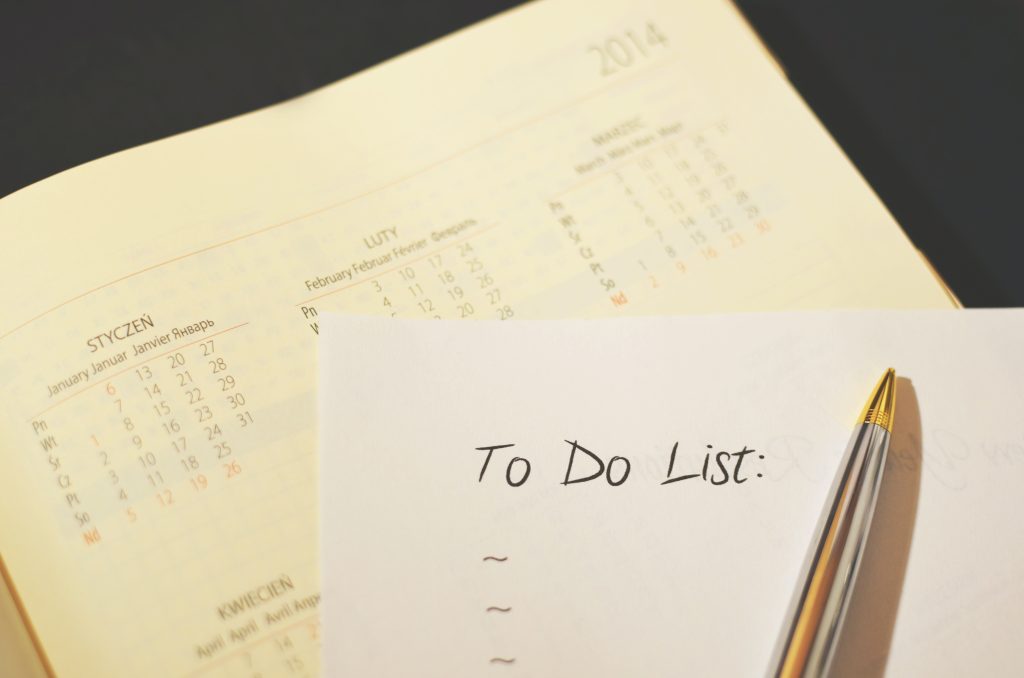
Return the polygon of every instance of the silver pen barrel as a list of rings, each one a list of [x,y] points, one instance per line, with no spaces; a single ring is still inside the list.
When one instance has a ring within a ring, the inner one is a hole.
[[[865,547],[884,471],[895,401],[895,374],[890,368],[882,378],[862,414],[861,423],[854,431],[841,462],[813,536],[769,670],[769,676],[789,678],[799,676],[815,677],[825,675],[830,667]]]

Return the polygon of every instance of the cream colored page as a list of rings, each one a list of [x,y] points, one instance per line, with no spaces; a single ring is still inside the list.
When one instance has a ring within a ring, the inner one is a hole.
[[[330,314],[321,321],[319,387],[325,669],[329,675],[764,676],[816,522],[859,411],[886,366],[897,368],[896,418],[878,506],[836,662],[837,675],[947,676],[1020,674],[1024,651],[1016,639],[1024,619],[1024,539],[1018,527],[1024,444],[1023,311],[833,312],[465,324],[386,321]],[[370,382],[377,388],[360,392],[350,385]]]
[[[313,675],[317,673],[319,569],[317,565],[313,346],[322,309],[403,317],[502,318],[824,306],[943,306],[949,303],[897,226],[768,61],[731,6],[721,4],[548,2],[522,8],[304,98],[77,168],[0,201],[0,282],[7,293],[0,311],[0,370],[7,405],[0,416],[0,541],[5,560],[57,673],[124,675]]]
[[[27,678],[41,678],[47,675],[38,653],[30,637],[21,615],[9,589],[0,578],[0,667],[3,667],[5,675],[17,676]]]

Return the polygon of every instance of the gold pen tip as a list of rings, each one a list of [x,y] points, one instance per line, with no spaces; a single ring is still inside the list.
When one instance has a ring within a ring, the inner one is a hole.
[[[895,409],[895,392],[896,376],[894,368],[888,368],[881,378],[861,413],[860,422],[867,424],[877,424],[891,433]]]

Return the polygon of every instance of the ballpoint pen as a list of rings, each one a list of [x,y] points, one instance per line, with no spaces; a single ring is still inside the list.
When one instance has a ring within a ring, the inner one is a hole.
[[[863,410],[841,462],[813,536],[787,617],[776,647],[769,674],[778,678],[825,675],[829,669],[861,560],[877,499],[888,449],[895,405],[895,372],[891,367],[883,375]]]

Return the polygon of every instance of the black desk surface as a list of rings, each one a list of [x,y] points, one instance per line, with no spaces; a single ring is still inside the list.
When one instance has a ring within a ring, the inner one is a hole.
[[[1024,221],[1024,0],[737,0],[786,69],[792,81],[917,244],[968,306],[1024,306],[1024,267],[1021,263]],[[514,0],[458,0],[439,4],[402,0],[350,3],[291,3],[251,0],[245,3],[69,3],[57,9],[44,2],[6,8],[0,27],[0,129],[0,196],[90,159],[265,106],[329,83],[513,5]]]

